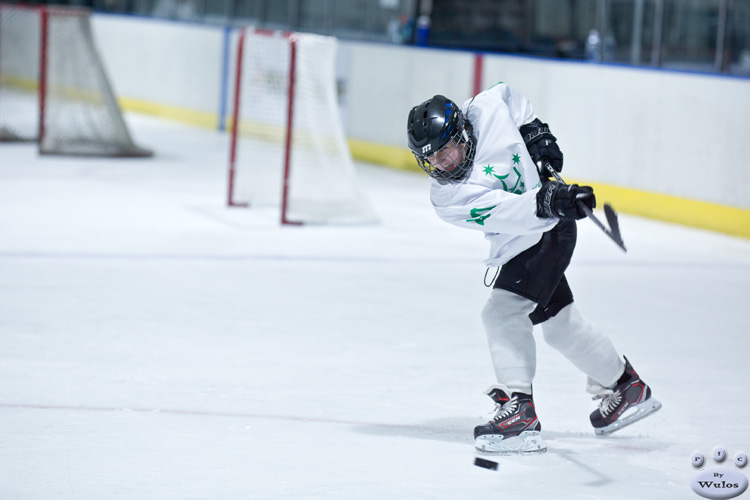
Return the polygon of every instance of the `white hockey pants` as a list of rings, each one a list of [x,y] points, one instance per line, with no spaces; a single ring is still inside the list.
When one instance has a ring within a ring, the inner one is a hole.
[[[532,384],[536,370],[536,346],[533,334],[533,325],[528,316],[536,307],[536,303],[517,294],[498,288],[494,288],[482,312],[482,319],[487,336],[491,358],[498,383],[505,385],[512,392],[532,393]],[[577,310],[575,303],[571,303],[554,316],[541,324],[545,341],[564,356],[589,377],[589,385],[596,384],[610,388],[624,371],[624,362],[607,336],[601,332]]]

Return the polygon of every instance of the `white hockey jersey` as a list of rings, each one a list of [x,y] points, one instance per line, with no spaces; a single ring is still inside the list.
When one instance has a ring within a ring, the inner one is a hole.
[[[483,231],[491,245],[489,258],[485,262],[488,267],[500,266],[539,241],[543,233],[554,227],[559,222],[558,218],[540,218],[536,216],[536,195],[541,185],[539,174],[529,155],[519,130],[522,125],[532,122],[536,118],[531,105],[525,97],[505,84],[499,83],[464,103],[462,111],[473,127],[473,132],[477,142],[473,166],[469,174],[462,181],[453,183],[431,179],[431,201],[438,216],[447,222],[461,227]]]

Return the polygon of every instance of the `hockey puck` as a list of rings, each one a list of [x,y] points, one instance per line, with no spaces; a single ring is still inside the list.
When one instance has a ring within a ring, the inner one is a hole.
[[[474,465],[491,470],[497,470],[498,468],[498,463],[493,461],[481,458],[476,457],[474,463]]]

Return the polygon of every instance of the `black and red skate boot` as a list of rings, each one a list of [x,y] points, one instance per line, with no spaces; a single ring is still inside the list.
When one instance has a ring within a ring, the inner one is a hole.
[[[625,370],[612,389],[605,389],[592,399],[602,399],[597,410],[591,413],[590,419],[597,435],[607,435],[648,416],[661,408],[661,403],[652,397],[650,388],[639,376],[633,368],[629,361],[625,357]]]
[[[499,455],[540,453],[546,452],[547,448],[541,436],[541,425],[536,414],[532,396],[524,393],[515,392],[508,396],[509,390],[503,385],[493,385],[486,392],[496,404],[496,415],[491,421],[474,429],[475,445],[476,451],[482,454]]]

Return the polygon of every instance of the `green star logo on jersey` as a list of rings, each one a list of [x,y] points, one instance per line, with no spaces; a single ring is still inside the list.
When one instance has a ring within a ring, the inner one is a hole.
[[[516,167],[516,165],[520,165],[520,154],[517,153],[512,155],[513,170],[517,177],[514,184],[511,188],[506,184],[506,180],[510,176],[510,172],[503,176],[495,174],[493,165],[488,165],[483,168],[484,174],[493,176],[501,182],[504,191],[516,194],[522,194],[525,186],[524,182],[522,182],[522,175]]]
[[[514,185],[510,187],[506,184],[506,180],[510,175],[510,173],[503,176],[495,174],[492,170],[492,167],[489,166],[484,168],[486,175],[491,175],[500,181],[503,187],[503,190],[512,193],[517,194],[521,194],[525,184],[521,181],[522,175],[514,165],[513,170],[517,177]]]
[[[501,176],[495,175],[501,182],[505,191],[516,194],[520,194],[523,192],[518,189],[520,183],[523,188],[523,184],[521,181],[521,174],[514,165],[513,170],[516,173],[517,177],[514,187],[509,188],[505,181],[510,175],[510,173],[505,175],[506,176]]]
[[[482,215],[482,213],[492,210],[496,206],[491,206],[484,208],[471,208],[470,213],[471,219],[466,220],[466,222],[474,222],[480,225],[484,225],[484,220],[490,217],[492,214],[486,214]]]

